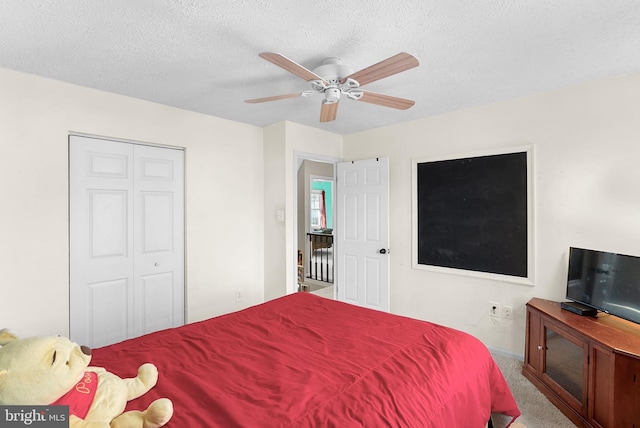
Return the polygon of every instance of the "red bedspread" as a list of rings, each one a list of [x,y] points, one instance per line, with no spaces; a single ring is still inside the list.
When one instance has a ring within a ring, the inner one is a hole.
[[[174,416],[167,426],[177,428],[220,427],[484,427],[492,412],[507,414],[515,419],[520,412],[503,377],[485,346],[468,334],[438,325],[354,306],[304,293],[297,293],[234,313],[173,329],[162,331],[94,350],[92,365],[104,367],[122,377],[134,377],[138,366],[146,361],[158,365],[160,376],[157,386],[142,397],[129,403],[128,409],[143,409],[156,398],[168,396],[174,403]]]

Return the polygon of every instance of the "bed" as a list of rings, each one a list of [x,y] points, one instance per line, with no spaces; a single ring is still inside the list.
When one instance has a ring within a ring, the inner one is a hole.
[[[169,397],[174,403],[174,415],[168,427],[431,427],[485,427],[492,413],[502,415],[502,426],[507,426],[521,414],[502,374],[484,345],[468,334],[435,324],[359,307],[307,293],[295,293],[247,309],[203,321],[146,335],[94,350],[91,365],[104,367],[122,377],[135,377],[138,366],[146,361],[158,365],[160,377],[155,388],[143,396],[129,403],[128,409],[142,409],[159,397]]]

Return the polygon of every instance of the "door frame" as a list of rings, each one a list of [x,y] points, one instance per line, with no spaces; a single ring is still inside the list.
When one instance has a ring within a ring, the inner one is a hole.
[[[164,148],[176,150],[182,150],[186,154],[187,150],[186,147],[175,145],[157,143],[114,137],[107,136],[73,131],[69,131],[67,137],[67,142],[71,136],[79,137],[83,137],[103,140],[122,143],[133,144],[155,147],[160,148]],[[185,165],[186,163],[186,156],[185,157]]]
[[[293,206],[291,212],[293,212],[293,219],[292,224],[293,236],[289,239],[292,239],[294,243],[287,252],[286,256],[288,260],[292,261],[291,265],[292,267],[287,274],[286,294],[291,294],[297,291],[297,263],[292,262],[297,259],[298,237],[297,231],[298,229],[298,216],[297,212],[298,202],[298,191],[297,174],[301,163],[305,160],[332,164],[333,168],[334,187],[335,186],[336,172],[336,164],[343,161],[341,158],[306,152],[298,151],[293,151]],[[332,197],[332,201],[334,208],[332,215],[332,219],[334,234],[339,226],[336,221],[337,220],[335,207],[336,202],[334,190]],[[334,295],[338,284],[334,274]],[[334,273],[336,268],[335,259],[334,261]],[[290,266],[288,262],[284,265]]]

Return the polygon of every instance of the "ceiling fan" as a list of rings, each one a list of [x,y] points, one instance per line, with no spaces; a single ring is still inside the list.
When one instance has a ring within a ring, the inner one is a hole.
[[[311,84],[311,90],[302,92],[245,100],[248,103],[259,103],[298,97],[307,97],[317,94],[324,94],[319,122],[328,122],[336,119],[338,104],[342,94],[353,100],[404,110],[414,105],[414,101],[373,92],[362,90],[362,86],[407,70],[419,65],[418,61],[414,56],[403,52],[356,72],[344,65],[339,58],[331,57],[324,60],[323,64],[311,71],[278,53],[264,52],[258,55],[266,60],[307,81]]]

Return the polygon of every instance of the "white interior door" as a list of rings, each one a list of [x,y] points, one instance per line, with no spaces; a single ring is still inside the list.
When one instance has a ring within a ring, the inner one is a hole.
[[[154,147],[71,135],[69,156],[70,216],[70,336],[72,340],[93,347],[102,346],[146,333],[184,324],[184,154],[182,150]]]
[[[337,209],[336,247],[337,293],[338,300],[378,310],[389,311],[389,264],[388,233],[388,157],[350,162],[337,163],[336,191]]]

